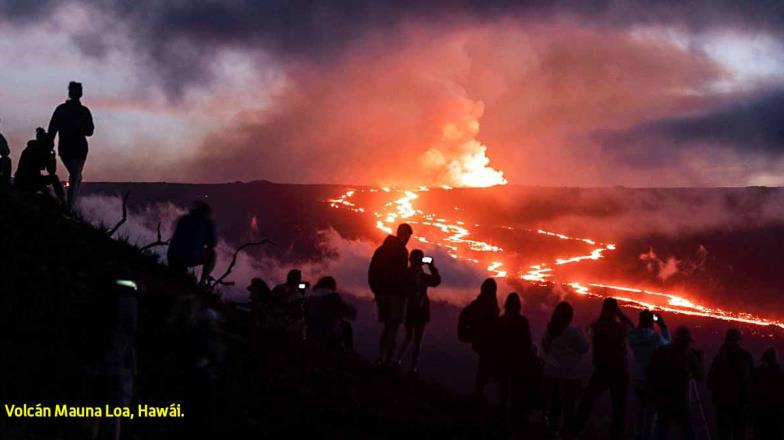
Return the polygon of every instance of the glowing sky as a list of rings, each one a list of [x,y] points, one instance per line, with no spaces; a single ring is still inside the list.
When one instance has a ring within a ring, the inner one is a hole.
[[[92,180],[126,180],[210,182],[261,179],[286,182],[377,184],[471,184],[502,179],[518,184],[599,186],[784,185],[784,6],[778,1],[697,1],[665,5],[634,1],[524,2],[453,0],[427,3],[403,0],[249,1],[0,0],[0,129],[11,142],[14,160],[37,125],[45,126],[53,108],[63,100],[68,80],[82,81],[97,125],[85,178]]]

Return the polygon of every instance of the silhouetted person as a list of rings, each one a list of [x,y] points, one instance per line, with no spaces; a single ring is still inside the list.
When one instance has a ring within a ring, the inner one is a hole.
[[[353,351],[353,330],[349,321],[356,317],[356,309],[346,302],[337,291],[337,282],[332,276],[325,276],[318,281],[305,301],[306,339],[318,345],[339,351],[348,352]]]
[[[639,315],[638,327],[629,329],[629,345],[634,356],[634,361],[632,371],[632,387],[635,397],[635,437],[639,440],[649,440],[652,434],[656,413],[656,405],[646,379],[646,370],[655,351],[659,348],[670,343],[670,335],[669,330],[661,315],[656,315],[649,310],[642,310]],[[660,327],[660,333],[654,329],[655,323]]]
[[[202,266],[200,285],[206,285],[216,262],[215,248],[217,241],[215,227],[210,207],[206,202],[196,201],[188,213],[179,218],[167,252],[168,264],[174,273],[185,274],[190,267]]]
[[[703,376],[702,353],[691,348],[692,338],[691,331],[685,327],[679,327],[676,331],[672,343],[661,347],[655,352],[651,360],[646,373],[657,407],[657,420],[655,430],[655,439],[660,440],[665,440],[669,438],[669,427],[673,422],[680,427],[684,440],[692,440],[696,437],[691,419],[689,404],[693,380],[701,380]]]
[[[723,440],[742,440],[746,438],[748,410],[752,375],[754,371],[753,359],[750,353],[741,346],[741,333],[738,328],[727,329],[724,343],[714,359],[708,374],[707,383],[708,387],[711,391],[716,415],[719,438]]]
[[[304,302],[308,284],[303,282],[301,270],[293,269],[288,272],[285,283],[275,286],[272,292],[273,303],[278,310],[280,319],[279,325],[282,325],[289,339],[295,342],[300,342],[305,339]]]
[[[499,313],[499,308],[497,302],[497,284],[493,278],[488,278],[482,283],[478,297],[461,311],[458,323],[458,335],[460,340],[471,344],[474,351],[479,356],[476,375],[474,392],[474,396],[484,401],[484,390],[490,380],[497,376],[497,332]]]
[[[562,302],[557,305],[547,326],[541,344],[545,359],[544,370],[544,378],[549,427],[552,434],[560,433],[562,428],[561,421],[563,417],[563,428],[568,429],[574,422],[575,411],[582,385],[578,368],[581,361],[590,348],[589,342],[580,328],[571,325],[574,312],[572,306],[567,302]]]
[[[65,197],[64,190],[60,181],[55,173],[56,163],[53,152],[48,142],[49,139],[44,129],[40,127],[36,129],[36,139],[28,141],[27,147],[23,151],[20,157],[15,175],[14,184],[19,191],[32,192],[41,192],[48,193],[48,186],[52,186],[57,197],[61,202],[65,203]],[[45,169],[48,174],[44,175],[42,173]]]
[[[252,335],[255,337],[259,331],[264,330],[268,323],[268,318],[272,304],[272,295],[271,290],[267,284],[263,279],[257,277],[252,279],[250,284],[247,288],[249,293],[251,314],[250,320]]]
[[[777,359],[777,351],[773,348],[769,348],[763,353],[760,365],[755,370],[752,379],[752,388],[751,392],[754,433],[754,440],[779,440],[784,438],[784,398],[784,373]]]
[[[82,178],[82,173],[88,153],[88,143],[86,137],[93,136],[94,128],[92,116],[88,108],[80,103],[83,92],[81,83],[75,82],[70,82],[68,88],[68,100],[56,108],[51,118],[48,131],[52,141],[59,133],[58,149],[59,155],[69,173],[68,204],[70,208],[74,208]]]
[[[521,302],[517,293],[510,293],[505,302],[503,315],[498,319],[497,329],[498,365],[501,408],[509,408],[513,410],[513,414],[519,415],[520,411],[528,411],[531,407],[533,391],[532,387],[533,383],[528,375],[531,370],[534,359],[534,353],[530,327],[528,319],[521,314]]]
[[[407,303],[405,321],[405,338],[401,346],[398,356],[398,364],[402,363],[405,354],[409,345],[413,342],[413,347],[410,372],[416,375],[425,326],[430,322],[430,301],[428,295],[428,288],[440,286],[441,276],[433,261],[423,265],[424,254],[422,250],[416,249],[410,252],[409,258],[410,266],[408,272]],[[428,267],[428,272],[424,271],[424,266]]]
[[[10,148],[7,142],[5,137],[0,132],[0,187],[6,187],[10,185],[12,168],[12,165],[10,157]]]
[[[408,256],[407,244],[414,231],[409,224],[400,224],[397,230],[397,234],[387,236],[382,245],[375,250],[370,263],[368,273],[368,281],[371,290],[374,294],[378,312],[378,319],[383,325],[379,343],[379,365],[386,365],[391,363],[395,352],[398,329],[404,320],[407,288]]]
[[[614,298],[608,298],[604,300],[599,318],[590,328],[593,344],[593,358],[594,370],[580,403],[575,420],[575,433],[582,430],[591,414],[594,402],[604,391],[609,390],[612,403],[613,412],[610,439],[620,439],[624,437],[625,423],[625,412],[629,372],[628,367],[626,342],[627,336],[627,327],[633,326],[632,322],[623,314]]]

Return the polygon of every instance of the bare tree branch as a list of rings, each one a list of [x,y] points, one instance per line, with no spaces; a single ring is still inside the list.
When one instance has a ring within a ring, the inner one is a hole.
[[[140,250],[143,251],[150,249],[157,246],[169,246],[171,239],[164,241],[162,239],[161,228],[161,224],[162,223],[158,222],[157,227],[157,240],[144,246],[140,247]]]
[[[211,291],[215,286],[219,285],[230,286],[234,284],[233,282],[228,282],[224,281],[226,277],[228,277],[236,264],[238,254],[245,249],[252,246],[256,246],[266,244],[275,245],[275,243],[268,239],[264,239],[260,241],[246,243],[241,246],[237,248],[233,255],[230,263],[223,275],[216,279],[208,286]]]
[[[130,193],[126,192],[123,196],[122,201],[122,218],[108,233],[110,237],[114,235],[115,232],[126,222],[127,218],[127,201],[129,197]]]

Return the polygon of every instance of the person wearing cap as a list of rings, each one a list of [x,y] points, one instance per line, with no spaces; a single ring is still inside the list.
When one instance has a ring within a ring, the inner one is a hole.
[[[741,346],[742,335],[740,329],[732,328],[726,331],[725,341],[712,363],[708,374],[707,385],[712,394],[718,429],[719,439],[744,439],[746,436],[749,400],[752,376],[754,372],[753,356]]]
[[[83,94],[82,84],[77,82],[70,82],[68,88],[69,99],[55,109],[51,118],[48,129],[50,139],[53,143],[54,138],[59,135],[58,146],[59,155],[69,173],[68,200],[68,207],[74,208],[82,178],[82,173],[88,153],[88,143],[86,138],[92,136],[94,132],[94,123],[90,110],[80,102]]]
[[[695,439],[695,433],[691,418],[689,403],[691,384],[692,380],[701,380],[703,376],[702,352],[692,348],[693,339],[690,329],[686,327],[679,327],[671,344],[663,346],[656,350],[653,355],[646,371],[646,377],[654,394],[658,416],[655,429],[655,439],[662,440],[669,438],[669,427],[673,422],[680,427],[683,439],[690,440]]]

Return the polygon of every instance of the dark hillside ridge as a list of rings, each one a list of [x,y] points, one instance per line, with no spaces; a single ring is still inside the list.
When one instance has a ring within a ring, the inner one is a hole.
[[[173,277],[154,258],[123,242],[110,239],[104,231],[65,215],[48,198],[23,199],[15,192],[1,192],[0,199],[0,337],[3,360],[0,364],[0,402],[53,405],[59,403],[77,404],[85,401],[83,365],[97,341],[100,319],[96,315],[102,293],[97,282],[106,267],[126,266],[141,286],[138,351],[139,371],[134,404],[165,405],[184,402],[189,394],[200,390],[187,389],[178,352],[183,344],[181,337],[184,330],[173,312],[175,306],[206,295],[191,282]],[[443,388],[379,370],[359,357],[319,353],[310,348],[276,343],[249,344],[232,310],[217,306],[227,319],[222,334],[228,351],[227,360],[211,400],[213,414],[202,433],[205,438],[473,438],[494,435],[481,412],[469,401]],[[27,439],[84,438],[85,420],[47,419],[1,419],[0,438]],[[184,438],[187,409],[184,419],[135,419],[124,434],[129,438],[158,439]]]

